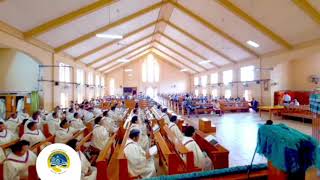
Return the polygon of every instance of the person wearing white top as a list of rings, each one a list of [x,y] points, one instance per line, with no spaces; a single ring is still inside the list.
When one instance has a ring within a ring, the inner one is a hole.
[[[94,115],[92,111],[94,110],[91,108],[90,108],[86,111],[85,109],[84,114],[84,122],[87,123],[94,118]]]
[[[0,119],[6,119],[6,108],[5,99],[0,99]]]
[[[18,113],[23,111],[24,107],[24,98],[22,98],[18,100],[17,105],[17,109],[16,109]]]
[[[18,135],[19,128],[18,130],[19,125],[22,123],[22,120],[18,118],[16,113],[12,113],[10,117],[5,123],[8,129],[15,134]]]
[[[74,113],[75,113],[73,108],[70,108],[68,112],[67,113],[66,119],[69,121],[71,121],[74,117]]]
[[[38,128],[42,130],[43,129],[42,122],[40,115],[40,113],[38,112],[34,112],[31,118],[29,118],[29,120],[25,122],[24,127],[24,132],[27,131],[28,128],[27,127],[28,123],[31,122],[36,122],[38,127]]]
[[[69,126],[71,125],[66,121],[68,120],[65,120],[61,121],[59,129],[56,132],[55,143],[65,143],[71,139],[72,139],[73,135],[76,131],[76,130]]]
[[[81,129],[85,128],[85,126],[83,122],[78,113],[74,113],[74,116],[70,122],[71,127],[77,130],[83,130]]]
[[[30,117],[30,116],[26,111],[24,108],[23,110],[19,112],[18,110],[18,117],[20,120],[29,119]]]
[[[194,127],[190,126],[188,126],[185,131],[184,135],[182,139],[182,143],[188,150],[193,152],[194,158],[194,162],[195,166],[200,168],[203,170],[208,170],[212,169],[212,163],[209,157],[204,154],[201,150],[197,143],[196,143],[192,137],[193,136],[195,131]]]
[[[140,144],[142,148],[146,151],[149,149],[150,145],[149,137],[148,137],[147,133],[146,128],[142,127],[145,125],[143,124],[139,121],[138,122],[138,118],[137,116],[133,116],[131,120],[131,125],[130,129],[138,129],[140,131],[140,135],[138,143]]]
[[[291,101],[291,96],[286,92],[285,91],[283,98],[283,104],[286,106],[290,105]]]
[[[92,141],[92,146],[100,150],[101,151],[105,146],[109,139],[109,134],[107,130],[103,125],[102,127],[102,117],[98,117],[94,119],[95,125],[93,130],[92,137],[91,143]]]
[[[78,154],[81,161],[81,180],[96,180],[97,175],[97,171],[96,167],[91,166],[91,164],[86,157],[81,151],[77,150],[77,142],[79,142],[75,139],[73,139],[69,141],[68,140],[67,145],[68,145],[76,151],[77,151]]]
[[[112,119],[108,117],[108,111],[104,111],[106,112],[103,112],[102,125],[103,126],[107,129],[107,131],[111,133],[111,132],[114,133],[118,130],[118,127],[117,127]]]
[[[47,122],[50,134],[53,135],[55,135],[56,132],[59,128],[60,122],[61,122],[59,118],[57,113],[55,111],[54,113],[53,111],[52,116],[49,120],[48,118]]]
[[[3,179],[6,180],[14,180],[27,179],[28,177],[28,167],[34,165],[35,165],[37,157],[32,151],[28,150],[28,142],[27,142],[23,140],[17,143],[11,147],[11,151],[12,151],[7,157],[7,158],[4,162],[4,175]]]
[[[133,176],[139,176],[142,178],[149,178],[156,175],[156,172],[154,162],[152,158],[149,153],[144,150],[143,149],[139,143],[138,143],[140,135],[140,131],[137,129],[132,129],[129,134],[129,138],[126,143],[124,150],[125,156],[127,157],[128,163],[128,169],[129,173]]]
[[[183,135],[180,130],[176,123],[177,123],[177,116],[173,115],[170,119],[170,123],[169,123],[168,127],[175,135],[180,142],[182,141],[183,137]]]
[[[0,145],[6,144],[11,142],[17,139],[18,139],[18,138],[17,134],[12,133],[9,129],[6,129],[6,127],[3,121],[0,121]]]
[[[163,108],[162,110],[162,114],[160,118],[163,118],[165,123],[168,124],[170,123],[170,120],[168,115],[167,114],[167,108]]]
[[[27,129],[24,133],[21,138],[21,140],[25,140],[29,142],[31,146],[34,146],[36,144],[46,140],[46,138],[40,130],[38,129],[37,124],[36,122],[29,122],[27,125]]]
[[[96,106],[93,110],[94,117],[96,117],[102,115],[103,112],[102,111],[100,108],[96,108]]]

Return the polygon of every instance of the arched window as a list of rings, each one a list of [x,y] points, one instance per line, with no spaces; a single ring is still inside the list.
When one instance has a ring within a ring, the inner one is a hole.
[[[110,79],[109,84],[109,91],[110,95],[115,95],[115,81],[112,77],[112,79]]]
[[[160,70],[160,69],[159,65],[157,61],[152,54],[149,54],[147,57],[147,59],[145,59],[142,65],[142,81],[145,82],[152,83],[159,82]]]

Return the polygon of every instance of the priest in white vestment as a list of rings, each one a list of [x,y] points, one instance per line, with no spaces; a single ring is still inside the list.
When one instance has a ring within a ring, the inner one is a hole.
[[[12,152],[8,155],[6,160],[4,162],[4,180],[14,180],[27,179],[28,175],[28,167],[32,165],[35,165],[37,156],[32,152],[33,151],[28,150],[28,142],[24,141],[21,141],[11,147]]]
[[[125,155],[128,161],[128,167],[129,173],[133,176],[138,176],[142,178],[148,178],[156,175],[156,172],[154,162],[152,158],[149,153],[144,150],[138,142],[139,140],[140,131],[136,129],[131,129],[130,132],[129,137],[126,143],[124,150]]]
[[[18,135],[19,128],[18,128],[19,126],[22,122],[22,120],[18,118],[16,113],[12,113],[10,117],[5,123],[7,128],[12,132],[17,135]]]
[[[36,122],[29,122],[27,125],[27,129],[24,133],[21,138],[21,140],[25,140],[29,142],[31,147],[41,142],[46,140],[46,138],[42,132],[43,131],[39,130]]]
[[[70,124],[66,121],[68,120],[64,120],[62,121],[61,121],[59,129],[56,132],[55,143],[65,143],[71,139],[72,139],[73,135],[76,131],[74,128],[70,127]]]
[[[92,145],[92,146],[100,150],[102,150],[105,146],[109,139],[109,134],[107,130],[103,125],[102,127],[102,117],[97,117],[95,120],[95,125],[93,130],[92,141],[91,139]]]
[[[69,121],[72,128],[74,128],[76,130],[81,130],[85,128],[85,126],[82,119],[81,119],[79,114],[78,113],[74,113],[74,117]]]
[[[195,131],[194,127],[190,126],[188,126],[185,131],[184,135],[182,139],[182,143],[188,150],[193,152],[195,166],[200,168],[203,170],[208,170],[212,169],[212,163],[209,157],[204,153],[202,151],[196,142],[192,137],[194,135]]]
[[[183,137],[183,135],[180,130],[176,123],[177,123],[177,117],[178,116],[174,115],[170,118],[170,122],[168,126],[168,127],[175,135],[180,142],[182,141]]]
[[[6,126],[3,121],[0,121],[0,145],[6,144],[18,139],[18,138],[17,134],[12,133],[9,129],[6,128]]]
[[[77,146],[77,142],[79,142],[75,139],[73,139],[69,141],[68,140],[67,145],[68,145],[76,151],[77,151],[78,154],[81,161],[81,180],[96,180],[97,175],[97,171],[96,167],[91,166],[90,162],[88,160],[84,154],[76,148]]]
[[[57,113],[55,111],[54,113],[53,111],[52,116],[49,120],[48,118],[47,122],[50,134],[53,135],[55,135],[57,130],[59,129],[61,121],[60,120]]]

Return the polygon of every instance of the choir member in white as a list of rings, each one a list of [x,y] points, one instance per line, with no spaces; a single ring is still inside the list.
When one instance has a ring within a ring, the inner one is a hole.
[[[77,139],[72,139],[68,141],[67,144],[68,145],[76,151],[77,151],[78,154],[81,161],[81,180],[96,180],[97,172],[97,171],[96,167],[91,166],[91,164],[86,157],[81,151],[77,149]]]
[[[54,112],[53,111],[52,116],[49,120],[48,118],[47,122],[50,134],[53,135],[55,135],[57,130],[58,130],[61,122],[58,116],[58,113]]]
[[[174,115],[172,116],[171,116],[169,125],[168,126],[168,127],[175,135],[180,142],[182,141],[183,137],[183,135],[180,130],[176,123],[177,123],[177,117],[178,116]]]
[[[127,157],[128,161],[128,169],[131,175],[135,176],[139,176],[142,178],[148,178],[156,175],[156,172],[154,163],[153,159],[148,152],[145,151],[138,142],[139,140],[140,135],[140,131],[137,129],[131,129],[129,135],[129,137],[126,143],[124,150],[125,156]]]
[[[3,121],[6,117],[6,108],[5,99],[0,99],[0,119],[3,119]]]
[[[73,108],[70,108],[67,113],[67,118],[65,118],[69,121],[71,121],[74,117],[74,113],[75,113]]]
[[[60,124],[60,126],[58,130],[56,131],[55,142],[56,143],[65,143],[71,139],[72,139],[73,135],[76,131],[76,130],[71,127],[70,126],[70,125],[67,120],[62,120]]]
[[[111,133],[115,133],[118,129],[118,127],[117,127],[115,122],[108,116],[108,111],[104,111],[103,114],[102,122],[102,126],[104,126],[107,130],[107,131]]]
[[[32,165],[35,165],[37,156],[31,151],[29,149],[29,143],[26,141],[22,140],[11,147],[11,151],[12,151],[7,157],[7,158],[4,162],[4,180],[14,180],[27,179],[28,175],[28,167]]]
[[[23,135],[22,134],[21,140],[25,140],[29,142],[31,146],[33,146],[38,143],[46,140],[46,138],[41,131],[42,130],[39,130],[36,122],[27,122],[27,128]]]
[[[142,148],[146,151],[149,149],[150,145],[149,137],[148,137],[147,133],[147,129],[144,123],[140,120],[139,121],[137,116],[133,116],[131,120],[131,125],[130,129],[138,129],[140,131],[140,135],[138,143],[140,144]]]
[[[208,170],[212,169],[212,163],[209,157],[203,152],[201,150],[197,143],[195,142],[193,138],[192,138],[195,132],[195,131],[194,127],[190,126],[188,126],[185,131],[182,139],[182,143],[188,150],[193,152],[194,157],[194,161],[195,165],[203,170]]]
[[[89,108],[88,110],[84,110],[84,122],[87,123],[94,118],[93,109],[94,108]]]
[[[162,118],[163,118],[165,123],[168,124],[170,123],[170,120],[168,115],[167,114],[167,108],[163,108],[162,111],[161,119]]]
[[[25,109],[22,109],[22,111],[18,111],[18,118],[23,120],[24,119],[29,119],[30,117],[30,116],[26,111]]]
[[[100,117],[95,118],[94,123],[95,121],[95,124],[92,135],[92,141],[91,139],[92,145],[93,147],[99,149],[101,151],[104,147],[108,141],[109,137],[109,134],[107,130],[103,125],[102,127],[102,117],[98,116]]]

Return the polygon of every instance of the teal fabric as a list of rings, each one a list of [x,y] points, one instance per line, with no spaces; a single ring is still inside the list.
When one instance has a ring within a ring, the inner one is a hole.
[[[38,92],[39,91],[32,91],[31,96],[31,112],[33,113],[37,111],[38,111],[40,102],[40,98]]]
[[[238,167],[233,167],[229,168],[219,169],[207,171],[196,172],[183,174],[171,175],[161,176],[150,178],[148,179],[151,180],[186,180],[204,178],[211,178],[224,175],[228,175],[242,173],[247,173],[249,166],[236,166]],[[256,164],[258,165],[253,165],[251,169],[251,172],[267,169],[267,164]]]
[[[318,144],[317,140],[312,137],[302,133],[283,124],[279,124],[275,125],[264,125],[260,126],[258,131],[257,150],[258,153],[264,155],[268,160],[272,162],[273,166],[285,172],[289,173],[304,172],[308,168],[316,163],[316,159],[317,149]]]
[[[311,112],[318,114],[320,114],[320,94],[312,94],[310,97],[310,108]]]

